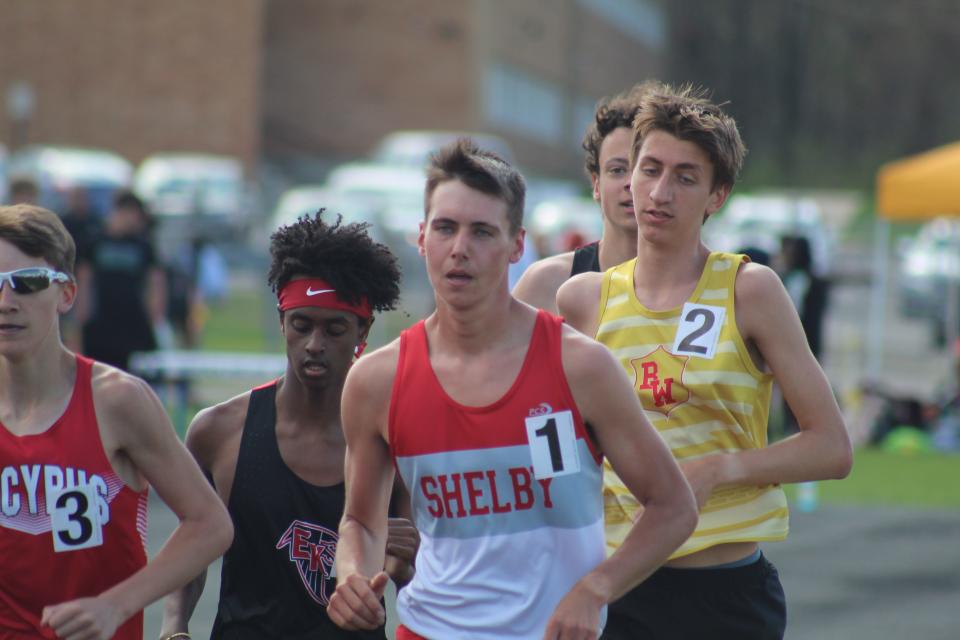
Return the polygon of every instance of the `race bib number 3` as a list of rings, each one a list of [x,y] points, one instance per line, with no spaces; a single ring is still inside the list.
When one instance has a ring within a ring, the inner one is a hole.
[[[567,410],[554,413],[529,417],[525,420],[535,479],[543,479],[580,472],[579,458],[572,412]]]
[[[678,325],[674,344],[670,350],[674,354],[709,359],[714,357],[726,311],[724,307],[697,304],[688,302],[684,305]]]
[[[103,535],[95,487],[88,484],[66,488],[54,495],[52,502],[53,506],[50,515],[54,549],[57,552],[71,551],[103,545]]]

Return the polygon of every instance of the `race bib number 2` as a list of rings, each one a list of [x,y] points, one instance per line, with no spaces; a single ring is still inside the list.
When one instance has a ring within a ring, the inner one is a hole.
[[[572,412],[568,410],[530,417],[525,420],[535,479],[544,479],[579,472],[579,458]]]
[[[103,545],[102,525],[97,500],[97,494],[94,486],[89,484],[65,488],[52,496],[51,525],[55,552],[72,551]]]
[[[674,344],[671,349],[672,354],[712,359],[715,354],[725,316],[725,307],[698,304],[687,302],[683,307],[678,325]]]

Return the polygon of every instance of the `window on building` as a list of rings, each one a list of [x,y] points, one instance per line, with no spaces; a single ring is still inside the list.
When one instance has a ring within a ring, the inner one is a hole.
[[[490,124],[511,132],[551,145],[562,144],[564,139],[564,96],[558,85],[533,74],[507,64],[495,63],[487,66],[483,79],[483,101],[485,117]]]

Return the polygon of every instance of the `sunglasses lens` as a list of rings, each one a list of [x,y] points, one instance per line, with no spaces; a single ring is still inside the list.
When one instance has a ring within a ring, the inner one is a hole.
[[[21,293],[32,293],[41,291],[49,287],[50,283],[50,278],[47,273],[38,271],[39,272],[22,272],[12,274],[13,287],[16,292]]]

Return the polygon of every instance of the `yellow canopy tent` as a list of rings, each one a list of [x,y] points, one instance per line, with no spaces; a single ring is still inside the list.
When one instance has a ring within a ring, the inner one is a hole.
[[[923,153],[887,163],[880,168],[876,177],[876,207],[879,218],[874,227],[874,274],[867,331],[867,345],[866,372],[881,371],[885,308],[888,286],[889,223],[894,222],[919,222],[946,215],[960,216],[960,142],[936,148]],[[958,337],[958,315],[960,311],[960,283],[946,287],[947,313],[945,320],[948,344],[954,344]]]
[[[880,216],[893,222],[926,220],[940,215],[960,215],[960,142],[940,147],[920,154],[884,164],[878,172],[876,179],[876,199],[877,211]]]

